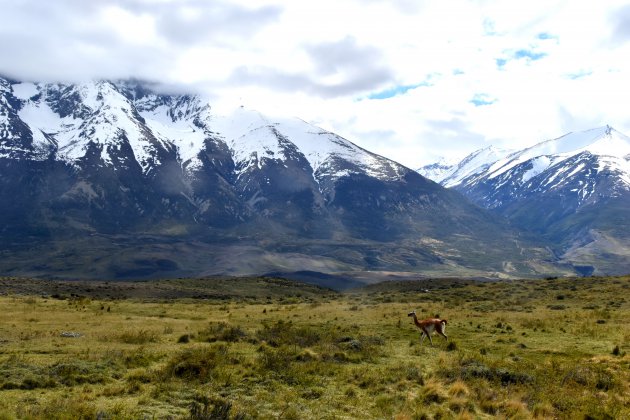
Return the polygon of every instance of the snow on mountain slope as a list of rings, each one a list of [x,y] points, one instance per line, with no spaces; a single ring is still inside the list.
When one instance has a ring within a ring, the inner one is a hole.
[[[132,81],[114,83],[103,81],[75,85],[4,82],[2,100],[7,101],[6,97],[15,97],[17,117],[31,130],[33,147],[42,160],[53,152],[57,158],[75,164],[89,154],[97,154],[106,166],[128,168],[134,159],[145,174],[161,163],[160,158],[174,152],[181,166],[188,172],[201,168],[200,152],[204,151],[208,140],[223,142],[229,149],[235,163],[241,172],[253,165],[263,165],[266,159],[281,161],[300,155],[310,164],[315,181],[319,182],[322,177],[332,179],[351,174],[360,173],[383,180],[399,180],[409,169],[392,161],[364,150],[349,141],[297,118],[271,119],[255,111],[240,108],[229,115],[216,115],[205,98],[192,95],[162,95],[151,92],[140,84]],[[126,148],[131,148],[133,157],[124,157]]]
[[[211,127],[222,135],[234,153],[235,163],[247,166],[247,162],[259,164],[262,157],[273,159],[286,159],[287,143],[293,144],[308,161],[316,177],[327,176],[335,178],[355,172],[361,172],[373,177],[385,180],[399,179],[408,170],[399,164],[369,152],[335,134],[314,126],[298,118],[286,119],[270,119],[255,111],[240,108],[228,117],[214,117]],[[344,161],[343,169],[334,163]],[[348,167],[348,162],[352,168]]]
[[[0,157],[19,159],[46,160],[55,146],[53,141],[38,129],[30,129],[26,123],[20,119],[19,113],[20,99],[16,97],[10,83],[0,77]],[[23,95],[32,90],[32,86],[27,86],[22,89],[18,89],[18,96]]]
[[[630,186],[630,170],[629,166],[630,138],[608,126],[605,126],[581,132],[571,133],[556,139],[547,140],[525,149],[512,152],[491,147],[485,148],[472,153],[458,164],[432,178],[444,186],[467,190],[480,183],[491,184],[496,189],[508,184],[525,188],[533,188],[536,184],[535,179],[544,173],[545,182],[543,185],[551,188],[561,179],[573,177],[585,169],[585,165],[571,166],[580,159],[569,159],[581,155],[596,157],[596,163],[588,167],[598,173],[605,171],[616,175],[624,185]]]
[[[454,166],[450,174],[443,178],[441,184],[447,187],[452,187],[459,184],[466,178],[484,171],[494,163],[505,157],[510,155],[511,151],[494,147],[495,146],[490,146],[472,153],[465,158],[458,164]]]
[[[624,191],[630,191],[630,163],[624,158],[630,150],[630,138],[606,126],[577,133],[571,133],[557,139],[545,141],[534,146],[512,154],[494,163],[486,170],[463,179],[457,186],[461,189],[475,190],[475,185],[482,184],[491,190],[485,196],[494,198],[490,201],[486,200],[486,204],[493,207],[531,194],[556,193],[576,196],[578,205],[590,203],[598,197],[616,197]]]
[[[33,83],[27,82],[15,84],[12,87],[13,94],[17,99],[27,100],[39,93],[37,86]]]
[[[416,171],[425,177],[438,183],[441,183],[443,179],[451,175],[457,165],[458,161],[454,160],[450,160],[444,157],[440,157],[436,162],[426,165],[417,169]]]
[[[488,169],[487,174],[488,178],[494,178],[527,161],[534,161],[531,173],[524,174],[526,180],[552,166],[562,160],[580,153],[587,152],[595,155],[622,158],[630,152],[630,138],[607,126],[581,132],[571,133],[556,139],[544,141],[534,146],[508,156],[504,159],[498,160]]]
[[[197,157],[204,145],[205,140],[208,136],[207,132],[194,123],[194,118],[178,118],[173,116],[173,108],[166,105],[160,105],[150,110],[141,111],[140,114],[143,118],[147,127],[157,139],[166,145],[174,145],[177,149],[180,160],[189,169],[200,167],[201,163]]]
[[[31,129],[35,141],[40,143],[47,138],[53,139],[60,158],[73,162],[85,156],[90,145],[96,145],[100,150],[101,159],[108,164],[113,164],[112,155],[126,143],[131,147],[136,161],[146,171],[155,150],[155,144],[149,140],[151,136],[138,121],[136,109],[111,83],[103,82],[87,83],[74,86],[54,85],[36,85],[29,83],[13,84],[13,91],[23,103],[18,115]],[[59,109],[63,101],[79,102],[83,112],[64,113]]]

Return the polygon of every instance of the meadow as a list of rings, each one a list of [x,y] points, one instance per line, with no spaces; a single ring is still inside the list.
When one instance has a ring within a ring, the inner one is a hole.
[[[212,279],[119,285],[99,283],[92,287],[51,289],[51,282],[0,278],[0,419],[116,419],[120,418],[227,419],[399,419],[556,418],[613,419],[630,418],[630,277],[481,282],[449,279],[381,283],[340,293],[274,279]],[[448,342],[438,335],[420,345],[420,334],[406,313],[415,309],[420,317],[446,317]]]

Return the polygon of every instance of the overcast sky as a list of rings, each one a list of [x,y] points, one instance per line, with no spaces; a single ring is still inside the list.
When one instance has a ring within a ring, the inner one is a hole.
[[[630,136],[630,1],[601,0],[587,1],[529,0],[525,1],[319,0],[237,0],[0,0],[0,73],[22,80],[47,81],[78,81],[97,78],[142,78],[208,95],[220,113],[242,104],[270,115],[297,116],[335,132],[364,147],[414,168],[443,156],[458,157],[491,144],[506,148],[519,148],[567,133],[609,124]]]

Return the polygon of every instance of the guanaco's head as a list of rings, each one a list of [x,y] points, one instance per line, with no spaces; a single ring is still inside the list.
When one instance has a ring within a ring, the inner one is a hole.
[[[415,316],[416,315],[415,310],[409,313],[408,314],[409,317]]]

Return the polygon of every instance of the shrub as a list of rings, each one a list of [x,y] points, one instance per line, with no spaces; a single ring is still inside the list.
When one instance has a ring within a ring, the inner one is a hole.
[[[207,383],[212,377],[213,373],[217,367],[225,363],[228,351],[225,346],[214,346],[212,347],[203,347],[188,349],[178,354],[169,360],[162,373],[168,377],[174,377],[187,380],[192,380]]]
[[[492,368],[481,362],[476,360],[470,360],[466,361],[463,361],[458,375],[463,379],[480,378],[486,379],[490,381],[499,381],[502,385],[517,384],[530,384],[534,382],[534,377],[531,375],[519,372],[512,371],[503,367],[498,367]],[[452,374],[449,376],[457,376]]]
[[[29,364],[20,358],[12,357],[0,365],[0,389],[4,390],[15,389],[26,389],[49,388],[57,386],[56,380],[50,377],[46,369]]]
[[[157,332],[142,329],[137,331],[126,331],[119,334],[116,338],[121,342],[127,344],[142,344],[153,343],[158,342],[159,338],[159,334]]]
[[[599,372],[595,384],[595,388],[602,391],[608,391],[615,388],[615,380],[611,374],[607,372]]]
[[[76,361],[65,362],[54,364],[49,370],[52,377],[56,379],[59,383],[70,386],[81,384],[94,384],[106,382],[111,375],[106,366],[102,364],[98,364],[91,362],[78,360]]]
[[[423,403],[428,404],[440,404],[449,398],[448,397],[445,392],[440,385],[434,382],[424,385],[419,394],[419,397]]]
[[[236,342],[247,337],[247,333],[243,329],[238,326],[232,326],[225,323],[221,323],[209,326],[204,330],[198,332],[198,341],[213,342],[219,341],[230,342]]]
[[[234,413],[231,417],[230,414],[232,411],[232,403],[228,400],[218,397],[197,396],[193,402],[189,405],[190,420],[228,420],[231,418],[235,420],[240,420],[246,417],[241,413]]]
[[[263,370],[274,371],[279,373],[285,371],[289,368],[291,361],[296,360],[299,355],[297,355],[288,348],[284,346],[280,348],[271,348],[264,345],[261,349],[258,359],[259,365]]]
[[[301,347],[307,347],[315,345],[321,342],[324,337],[315,328],[307,326],[296,326],[291,323],[280,320],[272,325],[264,325],[263,329],[257,332],[258,339],[267,342],[270,346],[277,347],[283,345],[297,345]]]

